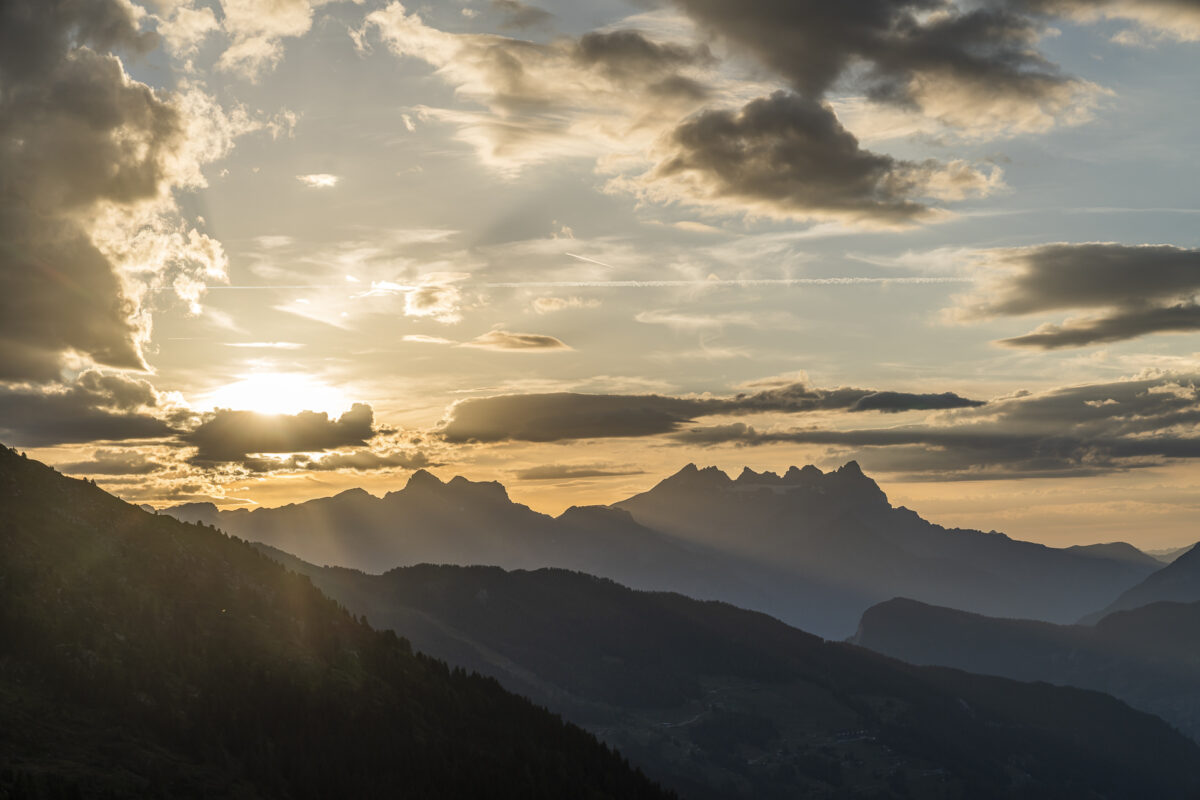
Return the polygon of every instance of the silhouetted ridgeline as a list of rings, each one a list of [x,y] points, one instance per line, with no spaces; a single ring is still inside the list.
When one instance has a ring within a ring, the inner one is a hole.
[[[1061,626],[1026,620],[992,618],[897,598],[867,610],[854,640],[858,644],[912,663],[941,665],[1028,681],[1036,680],[1104,691],[1166,720],[1200,742],[1200,604],[1162,602],[1105,616],[1094,626]]]
[[[244,797],[315,798],[370,797],[653,798],[664,794],[590,735],[482,678],[412,652],[407,641],[359,622],[300,577],[238,539],[129,506],[86,482],[70,479],[4,448],[0,458],[0,797]]]
[[[1093,623],[1116,611],[1133,609],[1157,602],[1178,602],[1185,603],[1200,602],[1200,544],[1197,544],[1171,561],[1168,565],[1147,577],[1144,581],[1128,590],[1102,610],[1088,615],[1081,622]]]
[[[633,591],[608,580],[563,570],[507,571],[492,567],[415,566],[373,576],[349,569],[315,567],[273,550],[283,562],[312,576],[316,584],[376,625],[405,632],[416,648],[481,671],[597,732],[650,774],[690,798],[913,797],[978,799],[1006,797],[1099,798],[1191,797],[1200,794],[1200,750],[1160,720],[1102,694],[907,665],[846,644],[826,642],[762,614],[667,593]]]
[[[313,563],[347,566],[373,572],[419,563],[486,564],[512,569],[559,567],[611,578],[634,588],[677,591],[692,597],[721,600],[767,613],[818,635],[840,639],[852,634],[864,610],[896,595],[990,614],[1069,622],[1107,603],[1162,565],[1126,545],[1068,551],[972,530],[949,530],[928,522],[909,509],[892,507],[878,486],[853,463],[827,473],[811,466],[777,475],[746,470],[734,480],[715,468],[688,466],[646,492],[609,507],[571,508],[555,519],[511,501],[502,484],[454,478],[444,483],[426,471],[415,472],[404,489],[377,498],[358,488],[332,497],[277,508],[219,511],[209,503],[180,506],[166,511],[188,521],[203,519],[241,537],[275,546]]]

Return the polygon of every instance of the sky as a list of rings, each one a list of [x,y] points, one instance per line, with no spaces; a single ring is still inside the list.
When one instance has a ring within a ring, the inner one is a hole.
[[[858,461],[893,499],[944,525],[979,528],[1057,545],[1120,540],[1155,549],[1195,542],[1200,492],[1200,147],[1199,0],[741,0],[354,2],[276,0],[9,0],[0,11],[0,440],[136,503],[271,507],[361,487],[378,494],[402,487],[414,469],[504,483],[514,499],[553,514],[573,504],[617,502],[692,462],[736,472]]]

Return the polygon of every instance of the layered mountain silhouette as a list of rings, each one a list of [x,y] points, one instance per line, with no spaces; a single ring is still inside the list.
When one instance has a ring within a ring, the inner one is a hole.
[[[513,569],[560,567],[608,577],[635,588],[677,591],[701,599],[717,599],[765,612],[824,637],[843,638],[852,634],[863,611],[879,601],[902,595],[988,614],[1070,622],[1106,604],[1162,565],[1125,544],[1062,551],[995,533],[941,528],[907,509],[892,507],[878,486],[852,462],[828,474],[814,467],[792,468],[782,475],[744,470],[736,480],[713,468],[686,467],[649,491],[607,507],[571,508],[556,519],[512,502],[500,483],[474,483],[459,476],[444,483],[426,471],[415,472],[404,489],[379,498],[359,490],[281,508],[221,511],[208,504],[179,506],[166,511],[184,520],[202,520],[244,538],[278,547],[313,563],[346,566],[373,572],[417,563],[484,564]]]
[[[1200,788],[1193,761],[1200,751],[1160,721],[1097,693],[976,676],[953,670],[912,667],[850,645],[827,642],[759,613],[667,593],[633,591],[608,580],[563,570],[507,571],[492,567],[414,566],[375,576],[344,568],[314,567],[277,551],[270,552],[374,625],[402,631],[418,649],[486,674],[596,732],[654,777],[689,798],[894,797],[1099,797],[1186,796]]]
[[[1104,691],[1159,716],[1200,742],[1200,603],[1161,602],[1104,616],[1096,625],[1061,626],[1027,620],[997,619],[897,598],[867,610],[853,642],[914,664],[941,665],[1026,681],[1043,681]]]
[[[0,451],[0,786],[0,798],[227,797],[321,798],[360,797],[654,798],[667,796],[594,737],[478,675],[470,675],[412,651],[406,639],[373,630],[315,589],[309,579],[288,571],[244,542],[203,526],[186,524],[127,505],[85,481],[68,479],[3,447]]]
[[[1116,600],[1101,610],[1085,616],[1082,621],[1086,624],[1093,623],[1116,611],[1134,609],[1153,603],[1165,601],[1188,603],[1200,601],[1200,543],[1170,561],[1168,565],[1148,576],[1145,580],[1121,594]]]

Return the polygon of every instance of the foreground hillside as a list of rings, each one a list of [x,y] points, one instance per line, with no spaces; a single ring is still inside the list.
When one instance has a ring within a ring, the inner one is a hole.
[[[456,478],[443,482],[428,472],[416,471],[403,489],[377,498],[361,490],[283,507],[219,511],[209,503],[180,506],[166,511],[186,521],[202,520],[248,540],[272,545],[313,563],[352,567],[376,573],[398,566],[431,563],[496,565],[509,569],[557,567],[608,577],[632,588],[677,591],[692,597],[720,600],[764,612],[829,639],[851,636],[863,611],[878,602],[900,595],[985,613],[1069,622],[1109,602],[1162,565],[1129,546],[1063,550],[976,531],[943,529],[907,509],[892,507],[878,485],[852,463],[827,474],[811,466],[777,475],[746,470],[735,480],[714,468],[699,470],[692,464],[642,494],[610,507],[571,508],[555,519],[512,501],[501,484]]]
[[[1027,620],[992,618],[897,598],[867,610],[854,640],[857,644],[915,664],[939,665],[1030,681],[1036,680],[1108,692],[1135,707],[1156,714],[1200,742],[1200,603],[1161,602],[1104,616],[1095,626],[1080,625],[1062,626]]]
[[[374,576],[347,569],[314,567],[274,550],[276,556],[376,625],[406,632],[418,648],[487,674],[599,733],[654,777],[690,798],[897,797],[964,798],[1035,797],[1103,798],[1190,797],[1200,794],[1200,749],[1160,721],[1102,694],[910,666],[846,644],[827,642],[761,614],[672,594],[633,591],[607,580],[562,570],[506,571],[496,568],[421,565]]]
[[[136,509],[81,481],[72,480],[0,448],[0,796],[31,797],[542,797],[661,797],[660,791],[585,732],[501,689],[493,680],[464,673],[412,652],[407,641],[356,620],[301,577],[223,533]]]

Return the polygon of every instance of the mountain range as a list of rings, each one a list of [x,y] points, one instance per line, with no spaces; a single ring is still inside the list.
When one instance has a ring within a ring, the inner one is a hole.
[[[633,591],[608,580],[566,570],[506,571],[495,567],[413,566],[373,575],[343,568],[312,566],[277,551],[267,551],[375,626],[403,632],[417,649],[483,673],[595,732],[655,778],[689,798],[894,797],[1128,797],[1186,795],[1200,788],[1192,760],[1200,753],[1159,721],[1097,693],[977,676],[953,670],[913,667],[850,645],[824,641],[762,614],[670,593]],[[1183,758],[1182,772],[1171,778],[1173,758]]]
[[[511,501],[503,485],[456,478],[443,482],[425,470],[414,473],[404,488],[379,498],[360,490],[284,507],[219,511],[212,504],[189,504],[165,510],[180,519],[205,521],[240,537],[274,546],[312,563],[351,567],[377,573],[396,566],[430,563],[495,565],[508,569],[559,567],[607,577],[634,588],[668,590],[765,612],[829,639],[851,636],[864,610],[897,595],[992,615],[1070,622],[1108,603],[1162,566],[1127,544],[1061,550],[992,533],[935,526],[907,508],[892,506],[878,485],[853,462],[827,473],[812,466],[790,469],[782,475],[745,469],[736,480],[716,469],[689,465],[648,491],[609,506],[573,507],[555,519]]]

